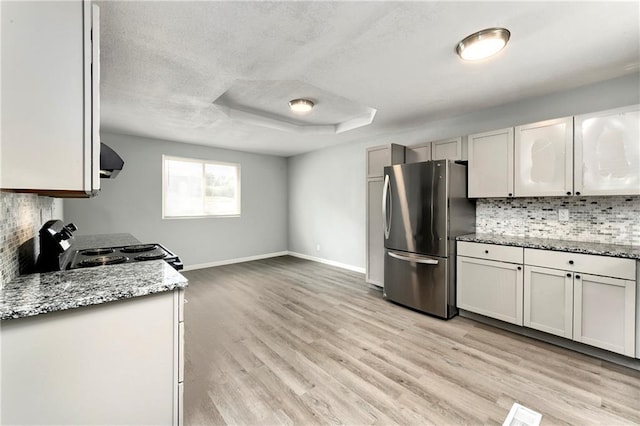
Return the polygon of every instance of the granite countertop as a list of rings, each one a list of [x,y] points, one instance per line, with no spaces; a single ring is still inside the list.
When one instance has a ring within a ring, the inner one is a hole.
[[[77,250],[81,250],[93,248],[113,247],[140,244],[141,242],[132,235],[128,233],[119,233],[115,234],[106,234],[86,235],[74,236],[74,242],[71,249]]]
[[[486,234],[476,233],[457,237],[457,241],[462,241],[495,244],[528,248],[562,251],[566,252],[608,256],[635,259],[640,260],[640,246],[596,243],[540,238],[510,236],[495,234]]]
[[[47,313],[153,294],[186,287],[189,281],[163,260],[149,261],[43,273],[37,273],[19,276],[0,289],[0,320],[17,319]],[[136,244],[140,242],[129,234],[108,234],[110,235],[77,237],[75,249],[103,247],[113,245]]]

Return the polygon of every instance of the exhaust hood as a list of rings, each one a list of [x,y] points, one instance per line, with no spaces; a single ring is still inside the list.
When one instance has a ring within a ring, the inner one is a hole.
[[[115,151],[105,144],[101,142],[100,161],[100,178],[115,178],[122,169],[124,165],[124,161],[122,159]]]

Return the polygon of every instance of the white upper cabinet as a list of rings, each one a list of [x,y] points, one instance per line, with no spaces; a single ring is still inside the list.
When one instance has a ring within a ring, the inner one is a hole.
[[[514,194],[519,197],[536,196],[552,196],[573,195],[573,117],[567,117],[515,127],[515,135]]]
[[[414,163],[419,162],[428,161],[432,159],[431,154],[431,142],[428,142],[417,145],[411,146],[406,147],[406,163]]]
[[[640,104],[629,107],[621,108],[595,113],[575,116],[575,195],[640,195]]]
[[[466,137],[458,137],[431,142],[431,160],[438,160],[447,159],[452,160],[465,160],[467,156],[466,149]]]
[[[389,145],[384,145],[367,148],[366,154],[367,164],[367,178],[383,177],[384,172],[384,167],[397,164],[401,164],[405,162],[405,147],[397,144],[387,144]]]
[[[99,190],[99,157],[100,153],[99,126],[99,52],[98,7],[79,0],[42,2],[1,2],[2,77],[2,142],[0,187],[9,190],[33,192],[58,196],[90,196]]]
[[[499,130],[470,135],[468,139],[468,194],[469,198],[492,197],[513,197],[513,164],[514,134],[513,127]]]

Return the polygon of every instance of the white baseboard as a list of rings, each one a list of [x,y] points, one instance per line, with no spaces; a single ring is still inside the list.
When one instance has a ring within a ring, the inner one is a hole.
[[[219,266],[237,263],[240,263],[257,260],[287,255],[290,253],[287,251],[280,251],[282,252],[277,252],[258,255],[240,258],[230,259],[200,264],[190,265],[185,265],[183,271],[188,271],[206,268]]]
[[[287,255],[321,263],[360,273],[364,274],[367,270],[364,268],[358,267],[330,260],[289,251],[280,251],[282,252],[277,252],[245,257],[205,263],[192,265],[185,265],[183,271],[188,271],[238,263],[246,262]]]
[[[317,257],[307,255],[290,251],[287,253],[291,256],[313,261],[329,265],[356,272],[364,274],[367,270],[365,268],[359,267],[338,262]]]

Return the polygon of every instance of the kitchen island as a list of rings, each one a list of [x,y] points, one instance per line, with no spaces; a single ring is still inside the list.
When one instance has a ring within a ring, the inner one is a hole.
[[[26,275],[17,277],[0,290],[0,332],[1,373],[0,424],[181,424],[183,370],[183,293],[188,281],[163,260],[141,262]],[[116,235],[78,237],[78,248],[138,243],[129,233]]]

